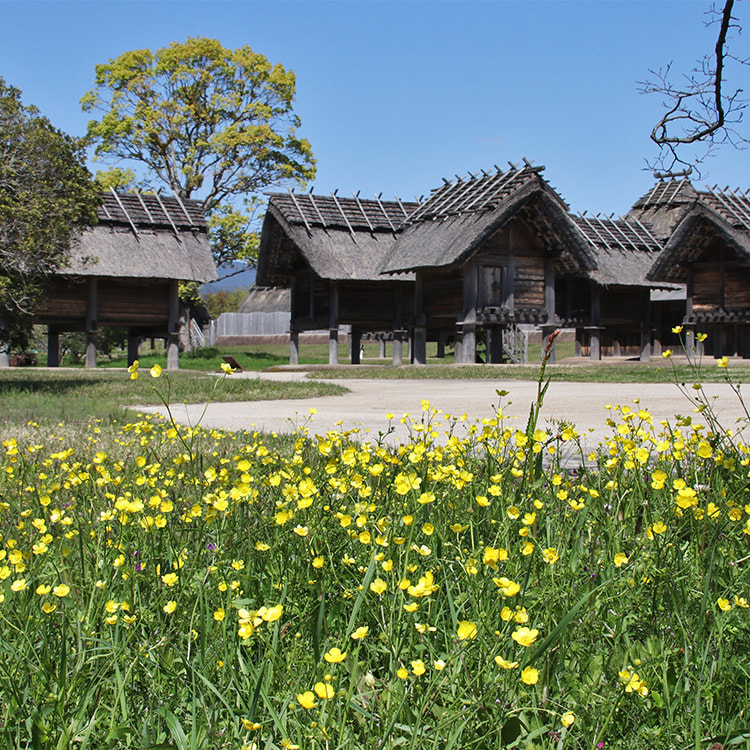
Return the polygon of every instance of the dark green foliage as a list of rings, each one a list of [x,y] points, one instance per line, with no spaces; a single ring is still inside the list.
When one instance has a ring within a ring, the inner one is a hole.
[[[20,91],[0,80],[0,310],[2,337],[12,348],[25,347],[31,332],[30,314],[43,296],[44,279],[62,268],[76,232],[95,222],[98,193],[84,164],[84,152],[80,142],[56,129],[35,108],[22,105]]]

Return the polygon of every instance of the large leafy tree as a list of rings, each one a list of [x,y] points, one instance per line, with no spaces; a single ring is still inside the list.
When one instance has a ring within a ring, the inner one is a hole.
[[[3,346],[24,347],[30,331],[31,314],[43,296],[45,279],[65,266],[75,235],[86,226],[95,222],[99,195],[84,164],[85,154],[82,143],[56,129],[33,107],[22,105],[20,92],[0,79],[0,340]]]
[[[246,46],[233,50],[223,47],[217,40],[197,37],[156,50],[133,50],[96,67],[96,87],[82,98],[83,110],[99,115],[88,124],[88,137],[95,146],[95,156],[117,163],[123,160],[140,163],[149,179],[160,182],[182,198],[201,199],[211,225],[215,260],[220,264],[234,259],[253,263],[257,256],[257,238],[252,231],[252,196],[265,187],[289,181],[305,182],[315,176],[315,163],[309,142],[296,134],[301,122],[294,112],[295,74]]]

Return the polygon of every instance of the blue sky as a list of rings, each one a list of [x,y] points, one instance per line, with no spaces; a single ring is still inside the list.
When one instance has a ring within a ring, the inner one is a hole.
[[[676,70],[688,70],[697,58],[713,47],[716,29],[703,26],[708,3],[701,0],[483,0],[363,0],[187,1],[179,2],[106,0],[37,2],[0,0],[0,76],[23,91],[25,103],[36,105],[56,126],[74,135],[83,135],[87,118],[78,105],[80,97],[93,86],[94,66],[132,48],[156,48],[194,36],[216,37],[228,48],[246,45],[293,70],[297,77],[296,111],[302,119],[301,134],[311,142],[319,166],[314,190],[327,194],[337,187],[344,196],[360,189],[365,197],[382,191],[385,198],[426,195],[444,178],[527,158],[546,166],[545,176],[575,210],[621,214],[653,184],[644,159],[656,155],[648,134],[661,109],[657,98],[639,94],[635,83],[671,60]],[[699,182],[749,188],[748,152],[725,147],[709,163],[708,174]],[[736,66],[728,70],[731,85],[750,90],[750,69]],[[750,4],[739,2],[738,16],[750,15]]]

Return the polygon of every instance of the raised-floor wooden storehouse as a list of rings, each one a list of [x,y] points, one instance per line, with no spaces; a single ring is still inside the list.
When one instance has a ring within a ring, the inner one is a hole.
[[[48,365],[59,365],[59,336],[61,332],[82,331],[86,332],[86,367],[96,367],[96,332],[103,326],[124,327],[128,332],[128,355],[131,362],[136,358],[139,340],[148,337],[164,337],[167,342],[168,367],[178,367],[179,302],[178,281],[208,282],[217,278],[208,238],[206,222],[199,202],[154,194],[112,192],[104,194],[98,213],[98,224],[84,231],[71,250],[69,264],[48,281],[46,305],[35,313],[34,322],[48,326]]]
[[[695,333],[707,333],[708,337],[702,346],[708,355],[750,357],[750,197],[747,193],[715,188],[699,192],[685,181],[662,181],[635,206],[640,212],[661,217],[670,231],[664,248],[647,275],[652,280],[686,284],[686,298],[683,320],[689,350],[696,343],[693,338]]]
[[[485,338],[489,363],[513,359],[512,335],[519,323],[536,324],[547,334],[559,326],[556,310],[556,280],[558,276],[583,277],[596,266],[590,246],[569,215],[567,205],[540,175],[542,169],[527,162],[524,166],[447,181],[407,218],[381,269],[385,274],[415,272],[414,309],[414,363],[425,362],[426,341],[446,335],[455,337],[457,363],[475,363],[478,341]]]
[[[566,273],[557,278],[557,308],[559,325],[576,330],[576,354],[597,360],[605,356],[636,356],[643,360],[650,359],[655,331],[660,341],[662,320],[671,321],[670,315],[654,317],[653,289],[675,289],[676,285],[647,280],[647,273],[664,247],[655,228],[634,216],[618,218],[581,215],[572,217],[581,235],[585,237],[596,265],[584,275]]]
[[[359,337],[363,331],[393,330],[394,341],[393,356],[396,363],[401,363],[402,348],[413,307],[413,275],[406,273],[384,278],[379,272],[381,263],[393,244],[398,228],[417,207],[416,203],[355,197],[325,196],[290,192],[286,194],[270,194],[262,232],[257,278],[258,285],[291,288],[291,364],[297,361],[299,332],[326,328],[329,332],[329,362],[338,363],[338,333],[340,325],[351,325],[352,363],[359,362]]]

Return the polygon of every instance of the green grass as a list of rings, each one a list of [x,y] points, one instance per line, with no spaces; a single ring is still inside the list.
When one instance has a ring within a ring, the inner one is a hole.
[[[33,421],[40,423],[85,423],[90,419],[123,420],[123,406],[161,404],[154,386],[158,384],[163,392],[167,380],[163,377],[157,381],[150,377],[147,370],[142,370],[138,379],[133,382],[125,371],[91,371],[76,369],[47,370],[32,368],[20,368],[0,371],[0,402],[3,408],[0,414],[0,425],[7,427]],[[264,380],[224,377],[217,388],[217,376],[187,371],[169,372],[170,400],[174,402],[200,403],[211,399],[219,401],[250,401],[315,397],[323,395],[336,395],[347,391],[342,386],[317,382],[279,382]]]
[[[580,446],[572,427],[538,429],[533,414],[524,429],[491,412],[470,431],[428,408],[417,417],[409,440],[396,450],[333,431],[315,439],[302,430],[282,442],[257,433],[176,427],[151,416],[113,425],[79,425],[71,434],[36,426],[0,448],[0,746],[20,750],[405,750],[633,750],[707,750],[712,744],[745,750],[750,746],[748,644],[750,637],[748,447],[731,434],[709,435],[686,421],[666,430],[644,410],[611,410],[612,436],[579,471],[568,472],[558,464],[562,452]],[[56,373],[36,390],[83,401],[102,373]],[[153,381],[145,374],[125,388],[142,401],[152,386],[190,389],[209,379],[189,375]]]
[[[533,381],[537,379],[540,365],[448,365],[404,366],[397,368],[372,367],[365,364],[356,367],[336,368],[319,368],[310,372],[309,377],[319,379],[447,379],[518,380]],[[547,365],[546,374],[554,382],[657,383],[696,382],[696,371],[686,363],[673,366],[663,361],[648,363],[635,362],[593,363],[584,360],[573,364]],[[715,363],[708,361],[701,368],[700,381],[705,382],[724,382],[725,371],[717,367]],[[733,379],[741,383],[750,382],[750,363],[730,363],[730,371]]]
[[[289,344],[271,345],[207,347],[180,354],[180,368],[204,371],[219,371],[222,361],[222,355],[231,355],[244,370],[260,370],[289,365]],[[300,365],[329,365],[329,348],[327,344],[302,344],[299,351]],[[387,357],[379,358],[379,347],[377,343],[365,342],[363,362],[367,365],[389,367],[392,362],[392,346],[389,342],[386,349]],[[156,363],[166,367],[166,354],[161,343],[157,341],[154,351],[142,344],[139,360],[142,366],[151,366]],[[127,367],[126,353],[120,352],[108,357],[100,355],[97,363],[100,368]],[[453,363],[453,350],[447,347],[445,358],[437,358],[437,348],[433,341],[428,346],[428,363],[438,365]],[[574,343],[557,343],[558,358],[571,357],[574,352]],[[529,362],[538,362],[541,356],[541,348],[539,344],[529,346]],[[339,353],[339,365],[345,365],[350,363],[347,345],[341,345]],[[67,359],[62,363],[68,366],[84,367],[82,362],[74,363]],[[46,356],[40,353],[38,360],[40,366],[46,365]]]

